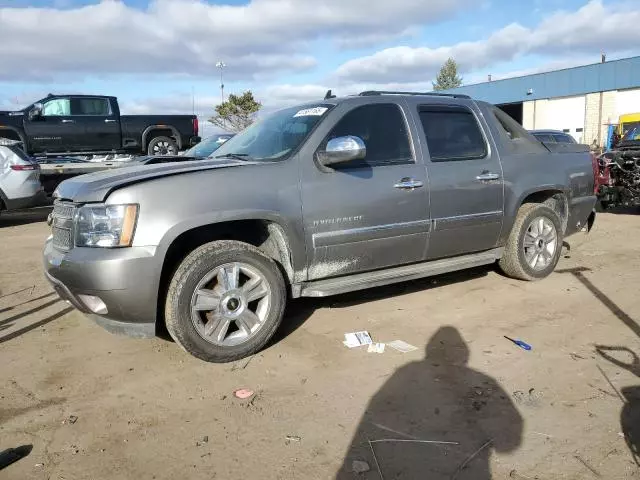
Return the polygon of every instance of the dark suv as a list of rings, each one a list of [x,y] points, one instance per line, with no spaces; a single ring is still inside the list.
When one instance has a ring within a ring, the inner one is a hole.
[[[47,276],[61,296],[111,331],[152,337],[161,321],[179,345],[201,359],[217,362],[232,361],[262,349],[279,326],[289,298],[327,296],[497,262],[507,275],[529,281],[549,276],[560,258],[563,237],[593,225],[595,204],[593,171],[588,150],[579,145],[555,154],[495,106],[464,96],[365,92],[357,96],[324,100],[281,110],[242,131],[219,148],[213,160],[123,168],[70,179],[60,184],[51,221],[52,233],[44,248],[44,266]]]

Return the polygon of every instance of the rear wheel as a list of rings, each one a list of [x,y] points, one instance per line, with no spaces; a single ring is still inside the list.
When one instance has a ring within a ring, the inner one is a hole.
[[[154,137],[149,143],[148,148],[148,155],[158,156],[171,155],[177,155],[179,150],[176,142],[172,138],[164,136]]]
[[[511,277],[526,280],[535,280],[547,277],[555,268],[560,258],[562,246],[562,222],[558,215],[553,209],[541,204],[524,204],[519,210],[511,232],[506,244],[504,252],[499,264],[504,273]]]
[[[200,359],[216,363],[229,362],[251,355],[264,347],[275,332],[282,320],[286,303],[286,290],[284,280],[275,262],[253,246],[238,241],[216,241],[201,246],[186,257],[175,273],[168,291],[165,310],[167,329],[174,340],[185,350]]]

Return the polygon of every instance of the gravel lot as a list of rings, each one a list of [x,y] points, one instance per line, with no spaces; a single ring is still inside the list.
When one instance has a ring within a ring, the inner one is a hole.
[[[630,448],[640,448],[640,360],[640,314],[640,216],[636,213],[600,214],[592,234],[570,237],[570,258],[563,258],[556,274],[538,283],[524,283],[508,279],[489,268],[321,300],[299,300],[289,309],[282,332],[268,349],[248,360],[220,366],[196,361],[167,339],[139,340],[113,336],[74,312],[52,292],[41,274],[40,247],[48,233],[45,210],[0,216],[0,384],[0,450],[32,444],[31,454],[0,471],[1,479],[327,479],[331,478],[538,479],[640,478]],[[343,333],[367,329],[376,341],[405,340],[419,349],[403,354],[388,348],[382,355],[343,347]],[[232,393],[242,387],[256,391],[251,400],[238,400]],[[505,339],[505,335],[528,342],[534,350],[526,352]],[[385,439],[424,440],[453,443],[378,442]]]

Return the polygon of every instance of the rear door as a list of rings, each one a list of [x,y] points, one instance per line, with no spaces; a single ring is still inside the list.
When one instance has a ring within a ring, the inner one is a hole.
[[[428,194],[426,172],[421,158],[414,150],[411,139],[415,134],[407,120],[403,103],[388,99],[371,99],[368,104],[358,105],[347,102],[338,104],[300,153],[303,214],[310,280],[371,270],[421,261],[425,256],[429,225]],[[359,136],[364,142],[367,150],[365,158],[329,168],[322,167],[315,161],[317,152],[323,150],[330,139],[349,135]]]
[[[80,137],[79,146],[79,150],[92,151],[104,151],[115,150],[121,148],[121,133],[118,112],[114,112],[108,98],[100,97],[71,97],[71,111],[75,121],[84,128]]]
[[[423,158],[429,174],[429,181],[432,228],[427,255],[429,259],[448,257],[491,249],[496,246],[501,231],[503,215],[503,192],[502,169],[496,148],[481,126],[480,113],[471,101],[448,104],[442,101],[431,103],[415,100],[420,133],[427,147]]]
[[[84,132],[84,127],[76,122],[71,113],[71,101],[69,97],[56,97],[43,101],[42,115],[32,120],[26,119],[25,128],[30,141],[31,149],[34,153],[51,152],[64,152],[77,150]]]

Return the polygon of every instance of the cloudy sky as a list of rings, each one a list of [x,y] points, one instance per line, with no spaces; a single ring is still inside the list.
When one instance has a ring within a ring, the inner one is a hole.
[[[372,88],[427,90],[441,65],[450,55],[459,63],[466,84],[484,81],[490,72],[494,79],[596,62],[604,50],[610,59],[640,55],[640,4],[639,0],[293,0],[19,0],[0,0],[0,108],[21,108],[50,92],[118,95],[125,113],[192,113],[192,91],[197,114],[207,117],[220,97],[218,60],[225,61],[224,78],[226,93],[250,89],[269,108],[321,97],[328,88],[341,95]]]

